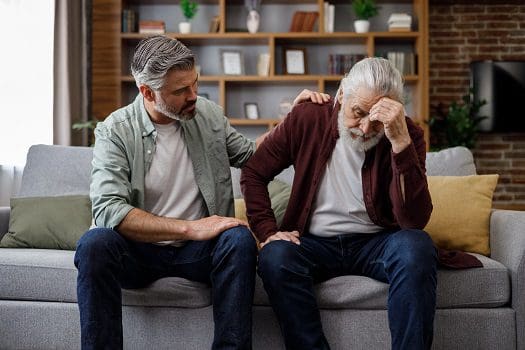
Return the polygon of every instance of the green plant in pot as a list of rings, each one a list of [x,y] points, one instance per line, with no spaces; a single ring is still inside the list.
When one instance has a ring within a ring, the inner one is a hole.
[[[472,90],[462,97],[462,102],[453,101],[447,109],[442,103],[432,107],[436,113],[429,119],[430,137],[430,150],[435,151],[446,148],[457,146],[463,146],[471,149],[475,147],[478,133],[478,126],[481,121],[487,117],[480,116],[479,111],[482,106],[486,104],[486,100],[477,101],[473,99]]]
[[[190,33],[191,31],[191,19],[193,19],[196,14],[198,10],[198,6],[197,2],[189,0],[181,0],[180,5],[183,14],[186,20],[187,21],[181,22],[179,24],[179,29],[180,33]]]
[[[380,8],[376,5],[375,0],[352,0],[352,8],[355,15],[357,19],[354,23],[354,28],[357,33],[364,33],[369,31],[370,23],[369,18],[376,16]]]

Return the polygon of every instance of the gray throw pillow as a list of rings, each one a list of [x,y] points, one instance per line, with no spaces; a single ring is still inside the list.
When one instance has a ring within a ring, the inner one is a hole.
[[[91,224],[91,203],[89,197],[85,195],[73,195],[69,196],[12,198],[9,228],[8,232],[1,240],[0,247],[9,248],[31,248],[75,250],[77,241],[89,228]]]

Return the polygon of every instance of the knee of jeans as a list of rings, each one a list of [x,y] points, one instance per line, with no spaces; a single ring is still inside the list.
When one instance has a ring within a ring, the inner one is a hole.
[[[399,261],[403,263],[404,269],[409,271],[413,274],[421,273],[426,274],[435,271],[437,263],[437,253],[433,242],[429,235],[425,231],[413,229],[398,231],[398,237],[396,240],[396,244],[393,248],[397,253]]]
[[[217,245],[223,248],[225,247],[234,251],[242,252],[244,254],[251,254],[255,256],[257,249],[256,241],[249,229],[243,226],[239,226],[227,230],[222,233],[221,234],[218,239]]]
[[[122,239],[118,233],[110,229],[102,228],[95,228],[86,232],[79,240],[77,244],[74,260],[75,266],[79,269],[79,264],[83,261],[88,261],[90,262],[89,266],[93,267],[97,266],[96,262],[100,262],[102,266],[105,260],[104,257],[105,253],[109,251],[108,248],[118,241]]]
[[[265,283],[270,283],[281,284],[282,281],[286,281],[290,276],[291,268],[288,266],[294,262],[298,246],[294,243],[281,240],[271,242],[264,246],[259,253],[258,262],[258,273]]]

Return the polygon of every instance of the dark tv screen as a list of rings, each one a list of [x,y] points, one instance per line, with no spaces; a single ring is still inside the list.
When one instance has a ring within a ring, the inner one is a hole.
[[[488,103],[480,109],[479,115],[488,117],[480,123],[479,130],[490,132],[521,132],[525,131],[525,110],[522,103],[525,102],[525,61],[477,61],[471,63],[471,86],[473,89],[474,100],[484,100]]]

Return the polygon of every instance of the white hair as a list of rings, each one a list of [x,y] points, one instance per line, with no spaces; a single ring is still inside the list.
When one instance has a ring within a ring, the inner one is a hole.
[[[342,91],[343,97],[343,101],[346,101],[350,95],[355,95],[358,89],[363,88],[374,92],[378,96],[385,96],[402,103],[403,101],[403,78],[399,71],[393,66],[391,62],[386,59],[378,57],[370,57],[362,60],[356,63],[342,80],[336,95],[337,97]]]

